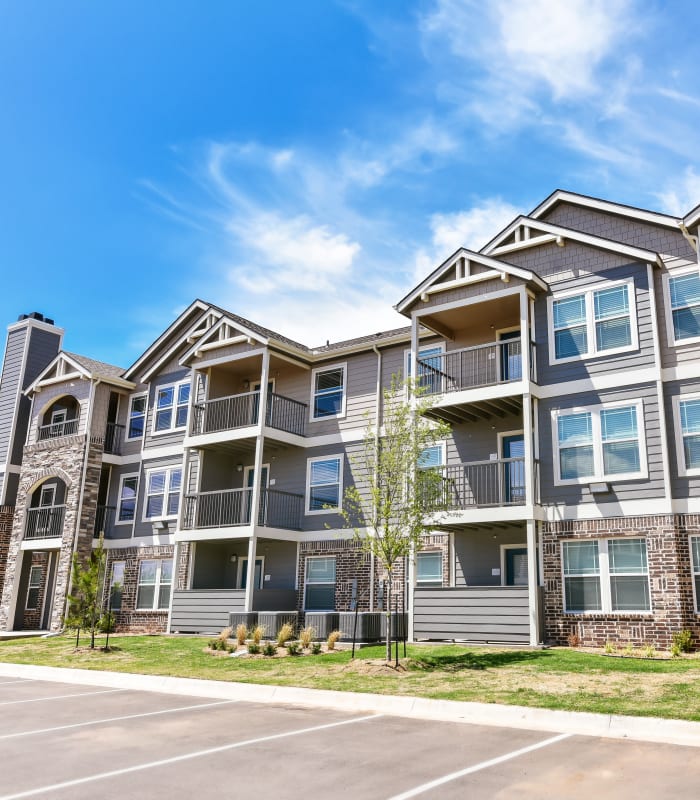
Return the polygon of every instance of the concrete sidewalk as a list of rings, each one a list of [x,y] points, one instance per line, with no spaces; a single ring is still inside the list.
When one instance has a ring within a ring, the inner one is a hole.
[[[191,697],[323,708],[353,712],[371,712],[416,719],[454,722],[542,731],[700,747],[700,723],[656,718],[572,712],[502,705],[427,699],[423,698],[311,689],[137,674],[0,663],[0,676],[180,695]]]

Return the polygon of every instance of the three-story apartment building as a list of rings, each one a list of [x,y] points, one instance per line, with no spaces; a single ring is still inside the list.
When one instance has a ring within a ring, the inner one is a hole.
[[[61,628],[74,552],[87,554],[101,532],[108,549],[108,585],[121,629],[216,633],[236,614],[345,611],[355,598],[363,611],[383,608],[386,577],[344,526],[339,512],[345,488],[354,482],[353,452],[361,447],[368,419],[382,427],[382,390],[396,373],[415,375],[428,401],[427,415],[451,423],[451,436],[424,456],[425,468],[438,471],[444,501],[439,512],[426,509],[431,531],[422,550],[398,569],[396,593],[406,597],[411,638],[524,643],[565,642],[572,633],[588,644],[614,641],[668,645],[673,631],[687,627],[700,637],[700,289],[697,243],[700,207],[682,219],[557,190],[528,216],[518,217],[477,253],[460,248],[395,306],[410,324],[403,328],[312,349],[210,303],[196,301],[126,370],[60,350],[62,332],[46,321],[22,320],[10,328],[0,391],[0,460],[4,459],[0,552],[5,568],[0,614],[1,628]],[[32,348],[28,332],[50,337]]]

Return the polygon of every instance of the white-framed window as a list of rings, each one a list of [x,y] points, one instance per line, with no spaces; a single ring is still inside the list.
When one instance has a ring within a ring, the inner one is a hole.
[[[167,609],[169,605],[172,582],[172,574],[173,564],[172,559],[160,560],[149,560],[140,561],[137,589],[136,610],[160,610]]]
[[[141,439],[144,435],[147,406],[147,395],[145,394],[131,396],[129,406],[129,414],[127,422],[127,439]]]
[[[442,379],[445,372],[442,363],[442,357],[445,352],[445,343],[437,343],[428,346],[419,348],[418,355],[419,360],[416,387],[427,394],[437,393],[443,391]],[[405,350],[405,374],[409,380],[412,376],[412,350]]]
[[[346,409],[346,384],[347,364],[337,364],[332,366],[314,369],[311,376],[312,388],[310,410],[311,408],[311,421],[331,418],[344,417]]]
[[[108,599],[109,605],[112,611],[121,611],[126,561],[113,561],[109,586],[109,595]]]
[[[548,298],[549,316],[549,341],[550,363],[560,363],[590,357],[609,355],[636,349],[638,341],[634,281],[630,280],[594,286],[585,290],[567,292]]]
[[[43,572],[42,566],[38,565],[32,565],[30,571],[26,599],[25,606],[25,610],[32,611],[39,610],[39,604]]]
[[[568,541],[562,542],[562,558],[564,582],[564,611],[571,613],[646,613],[651,612],[651,605],[646,540],[642,538],[615,538]]]
[[[693,578],[693,583],[695,607],[696,612],[700,613],[700,535],[689,536],[689,541],[691,557],[691,566]]]
[[[131,474],[127,475],[122,475],[120,479],[117,509],[117,518],[115,524],[131,524],[135,518],[138,489],[138,482],[139,478],[138,474]]]
[[[700,394],[684,395],[673,397],[674,426],[679,476],[686,476],[700,475]]]
[[[669,343],[675,345],[700,342],[700,270],[697,266],[668,273],[664,276],[666,313],[668,336]]]
[[[552,411],[552,422],[555,482],[561,484],[587,483],[595,481],[636,479],[648,476],[643,418],[643,404],[641,400],[611,403],[600,406]]]
[[[317,457],[309,459],[307,468],[306,513],[313,514],[332,513],[341,507],[342,495],[342,479],[343,459],[342,455]]]
[[[443,583],[442,558],[442,553],[439,551],[421,551],[416,554],[416,583],[418,587],[442,587]]]
[[[179,500],[182,477],[182,468],[178,466],[165,468],[148,470],[146,474],[146,494],[145,498],[143,516],[144,520],[171,518],[176,517],[179,509]]]
[[[154,413],[153,418],[153,434],[164,433],[186,427],[190,394],[190,380],[182,382],[160,386],[156,388]]]
[[[310,556],[306,558],[305,573],[305,588],[304,609],[308,611],[335,611],[336,560],[334,556]]]
[[[445,447],[444,443],[437,443],[439,444],[431,445],[423,450],[419,457],[417,466],[421,469],[426,469],[439,467],[444,465],[445,461]]]

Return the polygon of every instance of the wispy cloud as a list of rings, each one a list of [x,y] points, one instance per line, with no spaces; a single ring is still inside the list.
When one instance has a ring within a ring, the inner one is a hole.
[[[675,216],[683,216],[700,203],[700,177],[693,166],[687,166],[681,175],[667,181],[664,190],[657,194],[662,210]]]

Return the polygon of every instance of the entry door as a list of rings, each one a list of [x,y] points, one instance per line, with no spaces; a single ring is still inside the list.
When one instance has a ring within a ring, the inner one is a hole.
[[[256,558],[255,563],[254,588],[258,589],[262,589],[263,563],[263,558]],[[241,561],[241,573],[240,588],[244,590],[247,586],[248,562],[248,558],[243,558]]]
[[[49,486],[43,486],[40,491],[39,506],[42,510],[38,512],[37,523],[37,533],[41,533],[48,534],[50,529],[51,517],[51,508],[54,504],[55,500],[56,487],[53,485]]]
[[[44,605],[41,624],[42,630],[48,630],[50,627],[51,613],[52,612],[56,578],[56,569],[58,558],[58,551],[49,551],[47,567],[47,576],[45,588]]]
[[[525,499],[525,479],[524,460],[504,464],[504,502],[510,504],[522,503]],[[518,433],[502,437],[502,458],[507,459],[524,459],[524,437],[522,433]]]
[[[501,381],[521,380],[522,376],[522,363],[521,354],[518,348],[507,345],[500,346],[500,357]],[[520,339],[521,334],[519,329],[514,331],[503,332],[499,334],[499,341],[511,341]]]
[[[528,582],[527,548],[509,548],[505,550],[506,572],[506,585],[511,586],[526,586]]]

